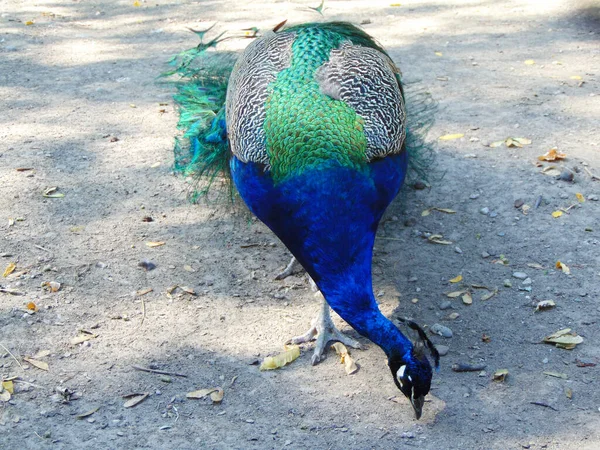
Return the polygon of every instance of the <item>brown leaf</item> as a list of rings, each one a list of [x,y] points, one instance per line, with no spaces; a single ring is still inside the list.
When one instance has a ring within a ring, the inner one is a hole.
[[[82,334],[76,337],[71,339],[70,343],[72,344],[70,345],[76,345],[95,338],[99,335],[87,332],[84,334]]]
[[[166,242],[162,241],[148,241],[150,242],[146,242],[146,246],[153,248],[165,245]]]
[[[566,158],[566,154],[562,153],[558,153],[557,148],[552,148],[546,153],[545,154],[538,157],[538,160],[543,161],[550,161],[561,160]]]
[[[340,363],[344,364],[345,370],[348,375],[350,375],[358,371],[358,368],[354,361],[351,357],[345,345],[339,342],[335,342],[331,347],[335,349],[336,353],[340,356]]]
[[[443,240],[443,236],[438,234],[433,234],[435,235],[431,235],[428,237],[428,241],[432,243],[446,245],[450,245],[454,242],[446,240]]]
[[[493,375],[493,380],[499,382],[504,382],[506,378],[509,374],[509,371],[506,369],[498,369]]]
[[[538,302],[536,307],[535,312],[552,309],[556,306],[555,302],[552,300],[547,300]]]
[[[490,299],[495,296],[498,292],[498,290],[497,288],[492,291],[486,294],[482,295],[481,300],[482,301],[486,301]]]
[[[145,393],[141,394],[137,394],[125,396],[125,398],[129,398],[130,399],[123,404],[124,408],[129,408],[133,407],[137,405],[146,399],[149,395],[149,393]]]
[[[266,370],[271,370],[280,368],[292,362],[300,356],[300,348],[296,345],[291,346],[287,347],[285,351],[279,354],[272,357],[266,357],[261,365],[260,364],[259,370],[263,371]]]
[[[9,263],[5,270],[3,274],[3,277],[8,277],[16,268],[16,263],[12,262],[10,263]]]
[[[28,302],[26,306],[27,310],[35,312],[39,311],[38,310],[38,308],[34,302]]]
[[[544,371],[543,374],[553,377],[565,379],[568,379],[568,375],[563,373],[556,372],[550,371]]]
[[[137,291],[135,295],[138,297],[145,295],[153,291],[153,288],[147,288]]]
[[[23,360],[29,363],[35,367],[42,370],[47,371],[49,370],[49,366],[48,363],[31,358],[27,357],[23,357]]]
[[[190,392],[186,394],[186,398],[193,399],[201,399],[205,397],[210,395],[210,397],[213,403],[220,403],[223,399],[224,395],[224,391],[221,387],[217,387],[208,389],[201,389],[196,391]]]
[[[11,394],[15,393],[14,392],[14,384],[12,380],[3,380],[2,383],[2,388],[9,392]]]
[[[100,409],[100,406],[97,407],[87,412],[74,416],[78,420],[80,420],[90,416],[96,412]]]
[[[462,296],[462,300],[465,305],[471,305],[473,301],[472,298],[471,294],[468,292],[467,292]]]

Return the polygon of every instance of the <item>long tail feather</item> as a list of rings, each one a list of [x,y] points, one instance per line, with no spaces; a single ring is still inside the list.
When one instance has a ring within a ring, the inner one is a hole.
[[[222,34],[206,43],[203,37],[209,29],[200,31],[192,30],[201,40],[197,47],[182,52],[171,59],[170,64],[175,68],[163,74],[163,77],[178,77],[172,82],[176,87],[177,91],[173,98],[179,111],[178,129],[182,131],[182,135],[176,137],[174,150],[175,156],[174,167],[175,171],[187,175],[191,175],[199,182],[194,187],[190,197],[193,201],[206,194],[214,181],[222,176],[232,193],[228,165],[230,155],[225,120],[225,103],[228,79],[236,59],[237,54],[229,52],[215,52],[210,50],[223,40]]]

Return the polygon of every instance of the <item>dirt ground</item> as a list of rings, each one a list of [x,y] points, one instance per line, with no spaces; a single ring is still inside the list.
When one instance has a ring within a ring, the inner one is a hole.
[[[600,181],[589,174],[600,174],[600,15],[588,5],[564,1],[475,0],[429,1],[326,1],[325,19],[360,23],[387,48],[409,81],[431,93],[440,105],[430,136],[438,156],[427,190],[409,188],[392,206],[380,228],[374,258],[374,288],[384,313],[408,316],[429,327],[438,322],[454,331],[452,339],[433,335],[435,343],[449,347],[419,422],[394,384],[381,351],[361,338],[367,349],[352,352],[361,369],[349,377],[333,353],[317,367],[310,366],[311,347],[303,346],[301,358],[280,371],[259,372],[256,361],[282,350],[286,338],[305,332],[319,305],[301,272],[280,282],[272,278],[289,262],[287,251],[262,223],[217,204],[191,205],[186,198],[190,183],[172,174],[172,148],[176,117],[169,87],[155,82],[170,56],[197,43],[187,28],[216,23],[214,33],[253,27],[268,29],[287,18],[293,23],[323,19],[312,9],[319,1],[141,1],[1,0],[0,11],[0,273],[16,262],[14,272],[0,279],[0,377],[16,377],[12,399],[0,402],[0,447],[8,449],[68,448],[355,449],[380,448],[462,449],[600,449],[600,301]],[[568,327],[585,339],[574,350],[539,343],[547,335]],[[186,399],[187,392],[219,386],[225,391],[222,404]],[[540,163],[536,158],[555,146],[568,157],[562,161]],[[552,165],[572,171],[574,181],[561,180],[541,171]],[[488,146],[509,137],[529,138],[532,144],[521,147]],[[454,363],[486,364],[481,372],[453,372]],[[125,394],[149,393],[142,403],[125,409]],[[472,292],[472,305],[445,294],[459,289]],[[249,41],[241,39],[225,42],[224,49],[242,49]],[[188,376],[163,375],[135,370],[134,365]],[[427,233],[442,235],[451,245],[429,243]],[[554,300],[555,309],[534,312],[541,300]],[[498,368],[510,371],[504,383],[491,380]],[[71,343],[83,330],[96,336],[82,343]],[[34,367],[24,356],[48,363],[47,371]],[[422,211],[432,207],[455,209],[455,214]],[[60,290],[51,293],[45,282],[60,282]],[[559,260],[570,269],[570,275],[554,267]],[[465,136],[445,141],[438,137],[458,133]],[[149,271],[139,265],[143,260],[156,266]],[[195,296],[170,286],[193,288]],[[100,408],[81,420],[75,416]],[[357,335],[337,318],[342,329]],[[151,249],[147,242],[165,242]],[[450,283],[460,273],[464,281]],[[31,301],[39,310],[27,311]]]

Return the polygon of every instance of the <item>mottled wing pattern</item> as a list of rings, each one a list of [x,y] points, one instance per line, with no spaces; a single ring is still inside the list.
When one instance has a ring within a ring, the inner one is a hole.
[[[338,48],[331,51],[329,61],[319,68],[316,75],[322,93],[334,99],[344,101],[365,121],[364,130],[367,141],[367,158],[370,160],[401,152],[406,133],[405,126],[406,113],[402,96],[396,74],[398,70],[388,57],[375,49],[361,46],[345,41]]]
[[[227,129],[232,151],[235,156],[243,162],[251,161],[268,165],[268,158],[265,145],[265,134],[263,126],[265,118],[265,104],[269,94],[268,86],[282,69],[289,67],[292,55],[291,47],[296,35],[292,32],[269,33],[250,44],[236,63],[229,82],[227,95],[226,112]]]

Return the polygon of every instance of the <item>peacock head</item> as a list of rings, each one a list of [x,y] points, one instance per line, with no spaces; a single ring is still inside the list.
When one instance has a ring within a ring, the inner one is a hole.
[[[390,368],[396,385],[410,401],[415,411],[416,419],[421,417],[424,400],[430,389],[432,377],[432,368],[425,354],[425,349],[429,350],[435,362],[436,371],[439,367],[439,354],[436,348],[427,337],[423,330],[414,322],[404,319],[399,319],[408,325],[409,327],[418,332],[420,340],[414,343],[410,349],[403,354],[399,353],[394,353],[389,356],[388,363]]]

